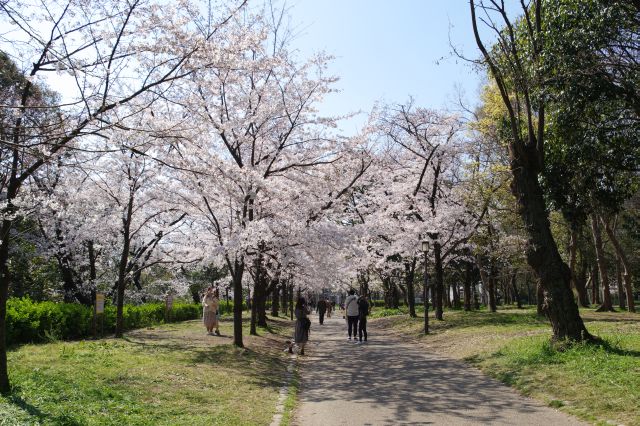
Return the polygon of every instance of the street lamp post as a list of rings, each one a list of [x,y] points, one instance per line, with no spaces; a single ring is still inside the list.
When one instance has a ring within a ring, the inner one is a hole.
[[[434,298],[434,310],[436,319],[442,320],[442,307],[443,291],[441,255],[441,246],[438,239],[439,235],[438,231],[433,230],[426,233],[433,243],[434,255],[435,281],[432,286],[432,295]]]
[[[422,244],[422,250],[424,254],[424,279],[423,292],[424,314],[424,328],[425,334],[429,334],[429,324],[428,311],[429,307],[428,294],[428,283],[427,262],[428,258],[429,242],[423,239]]]

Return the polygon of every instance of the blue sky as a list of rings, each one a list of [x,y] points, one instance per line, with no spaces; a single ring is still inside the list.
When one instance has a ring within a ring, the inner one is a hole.
[[[323,114],[342,114],[359,110],[368,112],[375,101],[379,100],[392,103],[403,103],[412,95],[418,105],[434,108],[453,108],[457,95],[456,85],[463,89],[468,103],[475,104],[482,76],[468,64],[453,55],[449,40],[467,56],[476,58],[478,54],[471,31],[468,0],[289,0],[291,23],[297,34],[293,44],[303,56],[322,49],[336,57],[329,70],[341,78],[336,87],[342,91],[329,96],[320,109]],[[365,114],[340,126],[348,134],[353,134],[365,119]]]

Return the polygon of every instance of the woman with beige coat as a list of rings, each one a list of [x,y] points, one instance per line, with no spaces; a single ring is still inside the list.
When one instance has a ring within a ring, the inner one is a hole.
[[[215,327],[215,335],[220,336],[218,321],[218,309],[219,301],[217,291],[212,288],[214,287],[209,287],[206,292],[202,300],[203,310],[203,321],[209,335],[214,335],[213,331]]]

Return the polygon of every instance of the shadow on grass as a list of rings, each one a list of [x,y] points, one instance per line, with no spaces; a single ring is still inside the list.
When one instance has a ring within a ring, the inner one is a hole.
[[[614,323],[625,324],[637,324],[640,319],[640,314],[637,318],[619,317],[617,318],[609,316],[598,317],[599,313],[594,313],[591,315],[582,315],[583,322],[587,323],[596,322]],[[621,313],[625,315],[627,313]]]
[[[30,415],[32,419],[36,419],[40,422],[44,422],[57,425],[72,426],[80,426],[83,424],[66,414],[58,415],[51,415],[43,412],[38,408],[30,404],[17,394],[20,390],[19,387],[15,387],[6,399],[7,403],[24,412]]]
[[[475,328],[489,326],[501,326],[508,327],[516,325],[536,327],[543,326],[548,326],[549,322],[546,318],[538,316],[535,311],[528,311],[526,310],[515,313],[508,311],[499,311],[495,312],[483,311],[459,311],[455,312],[449,311],[444,313],[444,321],[435,320],[430,312],[430,323],[433,330],[437,332],[439,329],[460,328]],[[423,321],[423,317],[419,317],[415,320]]]
[[[7,402],[32,416],[37,418],[39,420],[44,420],[52,418],[47,414],[43,413],[40,409],[30,404],[17,394],[21,390],[16,386],[6,398]]]
[[[521,368],[525,366],[533,367],[550,364],[562,364],[571,360],[594,356],[609,359],[609,356],[613,355],[621,357],[627,357],[640,358],[640,351],[622,348],[616,343],[612,343],[605,339],[599,339],[592,342],[573,342],[569,341],[559,342],[555,342],[551,340],[545,341],[533,352],[514,356],[514,354],[508,355],[501,349],[494,352],[489,355],[475,354],[464,358],[464,361],[470,364],[478,366],[484,361],[489,360],[496,360],[502,358],[506,358],[511,366]],[[513,384],[513,378],[497,376],[503,383]],[[497,374],[512,374],[509,372],[498,372]]]
[[[134,335],[125,336],[124,340],[143,351],[167,354],[173,356],[179,355],[182,363],[187,365],[202,364],[221,366],[237,371],[239,375],[250,378],[253,383],[262,387],[280,388],[283,374],[287,365],[280,355],[283,342],[276,337],[281,336],[277,331],[278,328],[288,325],[288,321],[276,321],[270,320],[274,325],[258,328],[260,335],[254,337],[244,332],[245,348],[238,348],[233,345],[233,336],[203,336],[197,333],[192,340],[187,336],[175,334],[176,330],[151,330],[138,332]]]
[[[625,349],[620,347],[619,345],[610,343],[608,340],[601,339],[601,340],[595,343],[591,343],[591,345],[602,348],[603,351],[610,354],[621,356],[628,356],[638,358],[640,358],[640,351]]]

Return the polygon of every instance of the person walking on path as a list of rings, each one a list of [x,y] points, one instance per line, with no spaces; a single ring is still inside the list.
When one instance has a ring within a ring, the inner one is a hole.
[[[214,291],[213,287],[208,287],[206,291],[202,301],[203,309],[203,322],[207,330],[209,336],[214,334],[213,330],[215,329],[215,335],[220,336],[218,320],[218,309],[219,301],[218,297],[217,290]]]
[[[357,334],[359,313],[358,308],[358,298],[355,294],[355,290],[350,288],[349,295],[345,300],[345,307],[347,319],[348,331],[348,340],[351,340],[353,330],[353,339],[355,340],[357,339]]]
[[[327,310],[327,304],[326,299],[322,298],[318,301],[317,306],[317,310],[319,317],[319,324],[323,326],[324,318],[325,314]]]
[[[308,316],[310,312],[309,308],[304,298],[300,297],[296,304],[294,312],[296,318],[294,336],[294,342],[300,349],[300,355],[304,355],[304,349],[309,337],[310,323]],[[289,346],[289,353],[293,353],[293,342]]]
[[[358,300],[358,325],[359,339],[359,343],[363,343],[363,333],[364,335],[364,342],[367,342],[367,317],[369,313],[370,306],[365,295],[362,295]]]

